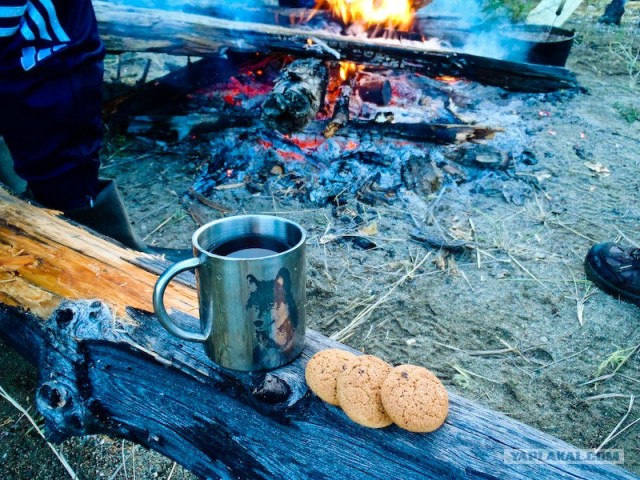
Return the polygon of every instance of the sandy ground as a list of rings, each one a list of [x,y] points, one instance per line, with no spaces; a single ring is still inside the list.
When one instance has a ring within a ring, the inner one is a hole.
[[[586,8],[569,25],[580,33],[567,66],[577,74],[584,93],[515,96],[519,119],[526,123],[534,166],[523,174],[535,177],[534,186],[521,203],[512,201],[505,191],[471,195],[463,189],[450,188],[435,198],[424,198],[424,209],[408,210],[403,202],[374,207],[359,206],[370,229],[362,233],[378,247],[365,251],[343,238],[351,226],[332,214],[331,208],[303,204],[284,195],[253,195],[243,199],[237,212],[275,213],[298,221],[308,229],[308,321],[311,328],[339,338],[358,350],[380,356],[392,364],[411,363],[427,366],[439,375],[448,389],[583,448],[598,448],[632,406],[620,429],[640,418],[640,409],[631,396],[639,394],[640,309],[598,291],[584,276],[582,261],[592,243],[621,239],[625,244],[640,245],[638,196],[640,192],[640,99],[632,78],[640,69],[621,57],[627,51],[639,52],[638,14],[630,11],[622,27],[605,27],[595,24],[596,9]],[[137,231],[151,243],[186,247],[196,223],[186,209],[185,196],[197,173],[202,149],[193,145],[187,155],[168,146],[151,146],[132,139],[111,139],[104,153],[103,174],[118,179]],[[170,460],[126,442],[100,436],[71,440],[58,447],[80,478],[191,478]],[[24,416],[6,401],[0,401],[0,479],[64,479],[65,470]],[[0,385],[39,421],[32,402],[37,375],[31,367],[3,346],[0,353]],[[450,254],[409,240],[417,226],[437,225],[449,240],[467,240],[472,247]],[[624,449],[626,468],[640,474],[640,426],[635,424],[608,443],[607,447]],[[199,206],[202,216],[209,221],[219,217],[221,213]],[[590,382],[597,377],[616,372],[605,380]]]

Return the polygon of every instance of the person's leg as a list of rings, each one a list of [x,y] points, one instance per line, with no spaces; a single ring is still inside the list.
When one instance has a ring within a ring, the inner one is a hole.
[[[99,192],[98,180],[99,152],[102,142],[101,100],[102,70],[101,61],[78,67],[66,74],[48,75],[29,83],[6,101],[11,105],[13,113],[10,120],[4,122],[2,132],[14,161],[16,173],[27,181],[34,199],[45,206],[65,211],[89,205]]]
[[[9,151],[2,137],[0,137],[0,184],[12,191],[19,194],[24,192],[27,186],[27,183],[15,173],[14,169],[13,160]]]
[[[625,8],[626,0],[612,0],[607,6],[603,15],[599,19],[599,23],[620,25],[622,17],[625,12]]]
[[[640,305],[640,248],[627,248],[615,243],[603,243],[592,246],[585,259],[585,270],[587,277],[591,280],[600,288],[617,297]]]

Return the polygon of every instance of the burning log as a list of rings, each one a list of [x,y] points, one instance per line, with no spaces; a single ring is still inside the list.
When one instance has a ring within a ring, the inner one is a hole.
[[[414,41],[407,42],[347,36],[322,30],[225,20],[200,15],[124,6],[97,0],[93,4],[98,18],[101,35],[109,51],[142,51],[201,56],[216,56],[223,49],[250,52],[277,52],[335,60],[347,60],[358,63],[419,72],[433,77],[448,76],[461,77],[517,91],[544,92],[576,87],[576,76],[566,68],[514,62],[483,57],[447,50],[435,50],[426,44]],[[313,48],[315,44],[322,45],[322,48]]]
[[[390,103],[392,96],[392,91],[391,84],[387,79],[375,78],[367,81],[363,81],[358,84],[357,91],[360,97],[363,101],[370,102],[380,106],[385,106]]]
[[[283,69],[281,76],[276,82],[274,87],[263,104],[263,112],[262,117],[265,124],[283,133],[289,134],[301,130],[313,120],[323,105],[329,78],[327,68],[323,61],[315,59],[296,60]]]
[[[39,368],[35,402],[44,418],[49,439],[59,442],[76,435],[103,434],[125,438],[173,458],[200,478],[361,478],[368,475],[383,478],[492,478],[631,479],[637,477],[616,466],[602,462],[561,463],[504,461],[507,454],[519,459],[532,449],[555,452],[576,451],[576,447],[452,393],[448,418],[442,428],[430,434],[416,434],[398,428],[368,429],[351,422],[339,408],[328,405],[309,393],[303,373],[308,359],[322,348],[349,348],[312,331],[307,331],[305,351],[293,363],[274,371],[250,374],[220,368],[206,357],[201,345],[185,342],[169,335],[151,313],[151,293],[157,277],[153,272],[165,268],[164,262],[119,247],[71,225],[47,211],[21,201],[0,188],[0,337]],[[194,276],[180,276],[167,290],[167,307],[195,326],[197,320],[184,312],[198,311]]]

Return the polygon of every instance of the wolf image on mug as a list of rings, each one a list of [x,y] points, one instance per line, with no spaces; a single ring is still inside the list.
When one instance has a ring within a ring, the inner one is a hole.
[[[274,280],[260,281],[253,275],[247,275],[250,294],[246,306],[246,310],[253,310],[256,319],[254,323],[258,342],[254,348],[254,358],[262,358],[270,349],[275,349],[280,352],[286,352],[295,346],[295,335],[298,328],[299,318],[296,303],[292,292],[291,277],[289,270],[282,267]]]

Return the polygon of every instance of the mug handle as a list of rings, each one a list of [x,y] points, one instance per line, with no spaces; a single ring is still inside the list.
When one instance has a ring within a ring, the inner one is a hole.
[[[191,258],[174,264],[161,274],[154,287],[153,298],[153,307],[157,317],[161,324],[168,332],[177,337],[186,341],[204,343],[207,339],[207,334],[200,332],[194,332],[188,331],[176,325],[168,313],[164,305],[164,293],[169,283],[175,276],[184,271],[197,268],[201,265],[198,258]]]

